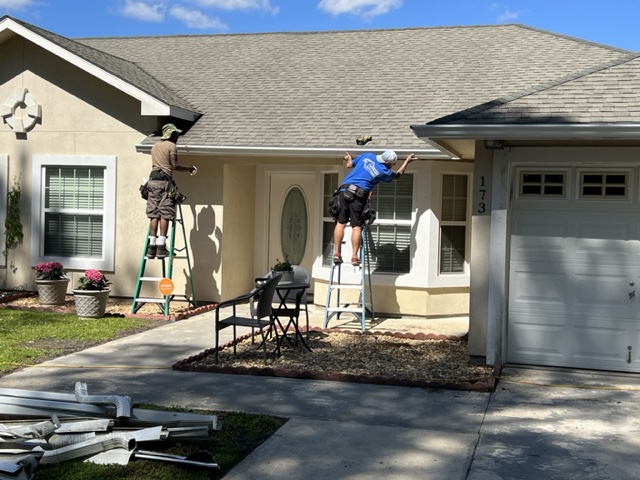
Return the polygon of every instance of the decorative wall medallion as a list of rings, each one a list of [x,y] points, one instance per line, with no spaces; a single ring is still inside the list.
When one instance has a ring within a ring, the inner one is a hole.
[[[24,133],[32,129],[41,117],[41,107],[29,93],[27,89],[22,87],[18,87],[14,91],[0,106],[0,115],[9,126],[17,133]]]

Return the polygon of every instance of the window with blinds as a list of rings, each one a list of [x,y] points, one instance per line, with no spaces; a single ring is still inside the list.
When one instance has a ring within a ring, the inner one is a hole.
[[[333,240],[334,220],[329,214],[329,203],[333,197],[333,194],[338,187],[338,173],[333,172],[324,174],[323,183],[323,223],[322,228],[323,250],[323,266],[330,266],[331,262],[332,248]]]
[[[53,166],[45,166],[44,177],[44,256],[99,258],[103,257],[103,227],[105,188],[105,168],[100,166],[93,167]]]
[[[450,175],[443,175],[442,194],[442,210],[440,220],[440,273],[463,273],[466,253],[467,211],[468,189],[468,175]]]
[[[370,228],[371,243],[369,250],[371,254],[371,270],[377,273],[408,273],[410,269],[410,250],[412,219],[413,193],[413,174],[405,174],[397,180],[390,183],[381,183],[376,186],[371,199],[372,207],[376,212],[377,219]],[[329,173],[324,175],[323,206],[323,266],[329,266],[331,262],[334,222],[328,213],[328,204],[339,184],[338,173]],[[350,237],[344,239],[350,242]]]
[[[376,212],[377,218],[370,230],[373,244],[370,249],[372,254],[371,267],[373,271],[381,273],[410,273],[410,251],[412,219],[413,193],[413,174],[406,174],[391,183],[381,183],[377,185],[371,199],[372,207]]]

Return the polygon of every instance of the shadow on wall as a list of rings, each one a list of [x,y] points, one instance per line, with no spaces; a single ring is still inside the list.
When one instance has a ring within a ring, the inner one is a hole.
[[[221,295],[215,279],[215,274],[219,272],[221,264],[220,253],[222,231],[216,224],[214,208],[210,205],[205,207],[196,213],[196,205],[190,205],[194,221],[194,226],[190,233],[189,241],[192,255],[192,275],[194,283],[195,297],[198,301],[213,301]],[[190,290],[188,272],[183,270],[185,281],[185,292]]]

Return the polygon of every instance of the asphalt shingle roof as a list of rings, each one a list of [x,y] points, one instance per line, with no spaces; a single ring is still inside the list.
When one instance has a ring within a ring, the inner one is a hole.
[[[420,148],[426,145],[412,133],[409,125],[428,121],[583,70],[591,66],[622,57],[627,51],[518,25],[421,28],[385,30],[139,37],[76,39],[84,48],[109,54],[94,60],[116,72],[121,68],[132,82],[140,82],[131,71],[134,66],[157,81],[157,98],[165,98],[168,92],[204,114],[181,140],[181,144],[212,146],[334,147],[353,144],[355,138],[363,134],[373,134],[375,144],[387,147]],[[153,95],[154,87],[148,82],[144,84]],[[116,56],[123,60],[110,62]]]
[[[640,54],[635,53],[619,59],[602,64],[579,73],[562,78],[557,81],[504,98],[435,120],[430,124],[514,124],[569,123],[574,124],[585,123],[640,123]]]

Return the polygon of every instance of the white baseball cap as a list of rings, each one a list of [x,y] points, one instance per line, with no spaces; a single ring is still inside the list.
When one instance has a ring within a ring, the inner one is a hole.
[[[381,155],[377,155],[376,157],[378,162],[383,164],[388,163],[394,164],[397,160],[397,156],[395,152],[391,150],[385,150]]]

